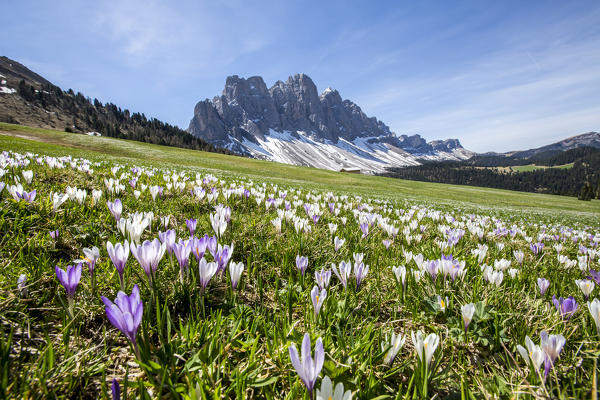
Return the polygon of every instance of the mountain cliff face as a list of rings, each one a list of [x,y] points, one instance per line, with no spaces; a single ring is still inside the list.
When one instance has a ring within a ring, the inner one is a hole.
[[[238,153],[285,163],[330,169],[359,168],[367,172],[380,172],[392,166],[418,165],[420,158],[431,159],[466,159],[472,154],[461,146],[457,139],[428,142],[418,135],[408,136],[397,136],[382,122],[373,117],[368,118],[358,105],[348,100],[343,100],[338,91],[328,88],[319,94],[313,81],[307,75],[298,74],[288,78],[286,82],[278,81],[269,89],[262,78],[257,76],[246,79],[234,75],[227,78],[222,95],[209,100],[200,101],[196,106],[188,130],[193,135]]]

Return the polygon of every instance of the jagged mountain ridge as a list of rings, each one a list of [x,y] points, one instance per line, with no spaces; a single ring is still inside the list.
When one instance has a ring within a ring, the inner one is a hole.
[[[278,81],[269,89],[261,77],[240,78],[236,75],[227,78],[222,95],[198,102],[188,129],[190,133],[220,147],[224,147],[239,153],[280,162],[330,169],[359,168],[367,172],[380,172],[393,166],[419,165],[419,159],[452,159],[457,160],[469,158],[473,154],[462,147],[457,139],[439,140],[428,142],[418,135],[396,135],[382,122],[365,114],[358,105],[349,100],[343,100],[338,91],[327,87],[320,95],[312,79],[303,73],[288,77],[286,82]]]

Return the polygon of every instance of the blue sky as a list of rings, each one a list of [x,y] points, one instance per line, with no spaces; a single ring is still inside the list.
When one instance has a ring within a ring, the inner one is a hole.
[[[343,97],[354,101],[370,116],[376,116],[399,134],[420,134],[427,139],[459,138],[466,148],[476,151],[505,151],[535,147],[586,131],[600,130],[600,1],[388,1],[298,1],[261,2],[236,0],[216,1],[43,1],[5,0],[1,7],[3,15],[0,53],[23,63],[64,89],[72,88],[94,98],[187,128],[197,101],[220,94],[227,75],[262,76],[268,86],[295,73],[304,72],[314,80],[320,92],[329,86],[338,89]]]

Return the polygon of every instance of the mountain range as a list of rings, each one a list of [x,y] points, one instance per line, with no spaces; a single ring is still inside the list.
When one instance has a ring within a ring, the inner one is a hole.
[[[260,76],[241,78],[236,75],[227,77],[222,95],[196,103],[188,132],[215,145],[248,156],[291,164],[336,170],[343,169],[359,169],[364,172],[381,172],[390,167],[419,165],[420,160],[464,160],[475,154],[462,147],[458,139],[438,140],[428,142],[419,135],[396,135],[384,123],[373,117],[369,117],[352,101],[343,99],[337,90],[328,88],[319,94],[316,86],[309,76],[300,73],[288,78],[286,82],[278,81],[269,89]]]

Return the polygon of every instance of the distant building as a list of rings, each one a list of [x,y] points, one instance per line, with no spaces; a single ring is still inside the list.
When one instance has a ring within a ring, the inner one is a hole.
[[[360,174],[361,172],[360,168],[341,168],[339,172],[351,173],[356,174]]]

